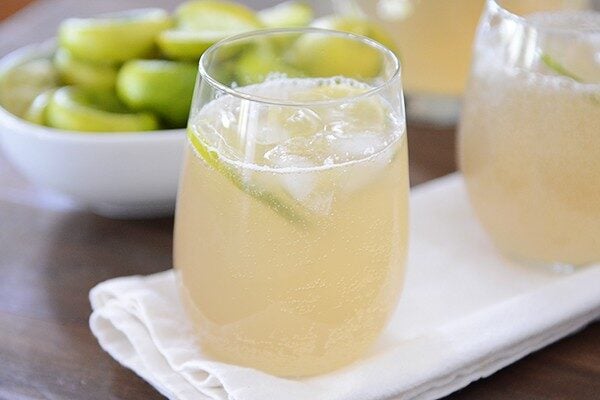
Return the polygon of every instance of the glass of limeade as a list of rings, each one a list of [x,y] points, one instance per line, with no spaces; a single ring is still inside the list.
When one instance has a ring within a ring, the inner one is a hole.
[[[471,59],[472,45],[479,19],[485,4],[485,0],[455,0],[451,1],[429,0],[332,0],[337,12],[365,15],[379,22],[392,36],[396,42],[403,64],[404,87],[407,94],[407,110],[409,118],[437,125],[451,125],[457,121],[460,109],[460,103],[467,81]],[[527,13],[542,4],[549,9],[562,7],[566,2],[578,7],[589,0],[510,0],[511,6],[519,12]]]
[[[479,31],[470,81],[460,130],[459,149],[461,166],[474,209],[499,249],[512,258],[532,264],[552,266],[578,266],[600,261],[600,11],[566,9],[549,11],[542,7],[531,14],[517,15],[501,1],[489,0]]]
[[[344,365],[362,356],[386,324],[396,304],[403,281],[408,236],[408,171],[405,121],[399,64],[395,55],[377,42],[351,34],[307,28],[292,30],[259,31],[229,38],[203,53],[188,128],[188,141],[176,212],[174,262],[179,274],[182,298],[203,350],[217,360],[260,369],[280,376],[302,376],[322,373]]]

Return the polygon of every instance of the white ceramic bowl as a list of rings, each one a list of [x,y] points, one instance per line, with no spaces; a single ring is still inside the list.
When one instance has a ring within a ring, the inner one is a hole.
[[[182,161],[185,138],[185,129],[134,133],[81,133],[59,130],[33,124],[16,117],[0,106],[0,141],[5,155],[22,174],[35,183],[68,196],[97,214],[118,218],[138,218],[164,216],[173,213],[175,203],[179,172]],[[18,64],[31,59],[48,56],[52,53],[55,45],[51,42],[26,46],[0,59],[0,74]]]

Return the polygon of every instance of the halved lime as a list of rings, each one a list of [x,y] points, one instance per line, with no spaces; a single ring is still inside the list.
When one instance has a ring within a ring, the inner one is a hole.
[[[375,22],[364,18],[343,16],[325,16],[314,21],[310,26],[324,29],[328,29],[351,33],[368,37],[380,43],[392,51],[396,53],[398,52],[395,43],[386,30],[381,26]]]
[[[175,14],[178,28],[186,30],[205,31],[231,31],[233,28],[241,30],[250,30],[262,27],[261,23],[254,11],[243,5],[235,2],[216,0],[195,0],[184,3],[176,9]]]
[[[236,82],[242,86],[263,82],[269,76],[281,75],[283,77],[299,77],[303,75],[302,72],[284,62],[276,50],[272,49],[268,43],[264,43],[259,45],[248,48],[240,55],[235,64],[235,72]]]
[[[119,63],[130,59],[151,56],[154,50],[155,40],[158,34],[172,25],[172,20],[166,11],[156,8],[148,8],[108,14],[94,18],[70,18],[62,22],[59,29],[59,39],[61,46],[67,49],[76,57],[90,61],[104,63]]]
[[[158,46],[163,54],[170,59],[179,60],[198,60],[205,50],[217,42],[229,36],[241,32],[237,30],[221,31],[195,31],[172,29],[161,33],[157,39]]]
[[[117,92],[122,101],[133,110],[149,110],[159,116],[172,127],[185,127],[191,103],[198,69],[195,64],[182,62],[161,60],[133,60],[124,64],[119,73],[117,83]]]
[[[229,36],[239,33],[260,28],[262,24],[254,12],[243,5],[227,1],[205,0],[197,0],[184,3],[175,11],[177,25],[175,29],[168,30],[160,34],[157,40],[158,45],[163,54],[169,58],[177,60],[197,60],[208,47]]]
[[[59,85],[59,76],[50,59],[37,59],[26,62],[11,69],[4,73],[0,78],[0,105],[13,114],[20,117],[24,116],[34,99],[41,93],[49,89]]]
[[[314,17],[314,13],[312,7],[307,3],[303,1],[288,1],[258,12],[258,17],[264,26],[270,28],[301,27],[309,25]]]
[[[46,121],[49,126],[60,129],[87,132],[122,132],[155,130],[159,128],[158,120],[153,114],[145,112],[139,113],[133,113],[127,110],[113,92],[105,90],[92,90],[69,86],[65,86],[55,91],[48,102],[46,113]]]
[[[54,64],[58,71],[63,82],[68,85],[77,85],[94,88],[107,89],[114,88],[116,81],[118,69],[112,65],[106,64],[91,63],[86,61],[80,60],[75,57],[67,50],[63,48],[58,48],[53,58]]]
[[[383,60],[381,54],[375,49],[367,44],[340,37],[328,37],[314,33],[308,33],[299,38],[291,49],[289,56],[290,61],[297,67],[305,71],[310,75],[323,77],[340,75],[355,78],[368,78],[376,76],[381,69]],[[343,31],[365,36],[381,43],[394,51],[393,42],[385,32],[376,24],[367,20],[357,18],[330,16],[316,20],[310,25],[319,28]]]

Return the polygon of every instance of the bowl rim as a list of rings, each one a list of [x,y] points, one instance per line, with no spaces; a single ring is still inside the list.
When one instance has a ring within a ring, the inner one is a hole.
[[[179,140],[186,132],[186,128],[127,132],[89,132],[65,130],[39,125],[29,122],[11,113],[0,105],[0,127],[8,128],[16,133],[25,134],[43,139],[87,142],[96,141],[107,143],[134,141],[164,141],[175,138]],[[23,62],[40,56],[48,56],[57,46],[56,38],[52,38],[46,41],[25,45],[10,52],[0,58],[0,76]]]

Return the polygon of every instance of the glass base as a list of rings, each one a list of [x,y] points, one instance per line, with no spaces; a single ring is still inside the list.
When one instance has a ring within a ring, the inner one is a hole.
[[[457,124],[460,116],[461,104],[461,98],[454,96],[444,96],[420,94],[407,94],[406,99],[406,109],[408,121],[420,124],[443,128],[451,127]]]

